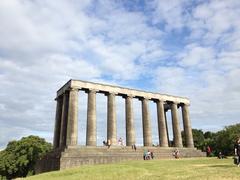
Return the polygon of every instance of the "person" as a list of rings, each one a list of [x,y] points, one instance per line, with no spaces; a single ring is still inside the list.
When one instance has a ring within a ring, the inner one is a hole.
[[[155,158],[154,157],[153,151],[151,151],[150,154],[151,155],[151,159]]]
[[[240,137],[239,137],[236,142],[234,146],[234,152],[236,157],[237,155],[238,159],[237,165],[239,168],[240,164],[240,161],[239,163],[240,159]]]
[[[218,159],[223,159],[224,156],[221,151],[218,153]]]
[[[144,150],[143,155],[143,159],[146,160],[148,159],[146,159],[147,157],[147,152],[148,151]]]
[[[121,143],[122,144],[120,144],[123,150],[124,146],[124,140],[122,138]]]
[[[122,138],[120,137],[118,141],[118,145],[121,146],[122,142]]]
[[[210,157],[211,151],[210,145],[209,147],[208,145],[206,150],[207,154],[207,157]]]
[[[111,144],[111,140],[109,138],[107,142],[108,150],[110,148]]]
[[[179,157],[180,153],[178,149],[177,149],[173,152],[173,156],[177,159],[179,159]]]
[[[149,150],[144,150],[143,157],[144,160],[150,160],[151,155]]]
[[[147,155],[146,159],[149,160],[150,160],[151,154],[151,153],[148,149],[147,154]]]
[[[133,143],[132,148],[133,149],[136,151],[137,148],[135,143],[134,145]]]

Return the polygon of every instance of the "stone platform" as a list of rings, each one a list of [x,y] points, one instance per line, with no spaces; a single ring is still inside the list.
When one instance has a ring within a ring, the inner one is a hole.
[[[122,148],[118,146],[109,148],[105,147],[89,147],[83,146],[85,147],[76,146],[78,147],[70,147],[64,150],[63,152],[56,150],[50,153],[40,160],[37,163],[35,170],[37,174],[39,173],[57,170],[60,170],[83,165],[103,164],[110,163],[114,163],[123,161],[134,160],[143,160],[143,154],[144,150],[149,150],[153,152],[155,159],[170,159],[174,158],[172,154],[176,148],[172,148],[166,147],[168,148],[158,147],[138,147],[136,151],[135,151],[129,147],[124,147]],[[197,157],[205,157],[206,154],[195,148],[177,148],[180,152],[180,158]]]

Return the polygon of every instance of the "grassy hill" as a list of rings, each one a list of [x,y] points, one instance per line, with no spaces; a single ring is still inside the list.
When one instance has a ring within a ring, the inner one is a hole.
[[[76,168],[65,170],[47,173],[42,174],[33,176],[26,179],[33,180],[44,180],[55,179],[62,180],[80,179],[89,180],[87,179],[96,180],[106,179],[113,180],[130,180],[137,179],[141,180],[146,179],[152,180],[157,179],[194,179],[211,179],[215,180],[224,179],[240,179],[240,168],[233,164],[232,158],[224,159],[220,160],[215,158],[190,158],[186,159],[159,160],[139,161],[131,161],[122,163],[114,164],[83,166]]]

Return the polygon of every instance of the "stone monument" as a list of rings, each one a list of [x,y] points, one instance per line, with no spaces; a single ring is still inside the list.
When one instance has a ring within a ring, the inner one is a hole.
[[[143,149],[147,148],[155,152],[157,158],[171,158],[171,151],[176,148],[180,149],[182,157],[203,156],[205,155],[194,148],[191,124],[189,116],[189,108],[190,102],[188,98],[169,95],[138,90],[110,85],[77,80],[69,80],[66,84],[57,91],[56,102],[57,101],[55,122],[54,137],[53,143],[54,151],[41,160],[37,166],[37,172],[41,172],[77,166],[84,164],[113,163],[124,160],[137,159],[141,159]],[[107,96],[107,135],[106,139],[109,139],[113,145],[117,145],[116,103],[115,100],[116,96],[122,96],[125,100],[125,105],[126,147],[123,149],[115,147],[108,149],[104,147],[97,147],[96,116],[96,93],[101,93]],[[87,108],[86,147],[79,147],[77,143],[78,141],[78,91],[85,91],[88,95]],[[135,141],[135,133],[133,107],[133,98],[140,99],[142,106],[143,147],[138,147],[138,151],[133,152],[131,148]],[[149,101],[156,103],[158,124],[159,147],[152,147],[152,135],[151,122],[149,108]],[[170,148],[166,113],[169,109],[171,112],[173,136],[173,146]],[[182,114],[183,126],[186,147],[183,147],[180,123],[178,111],[181,107]]]

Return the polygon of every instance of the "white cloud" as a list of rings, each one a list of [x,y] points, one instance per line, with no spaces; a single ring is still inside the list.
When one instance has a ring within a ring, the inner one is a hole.
[[[184,11],[186,10],[184,5],[185,5],[189,2],[185,0],[173,1],[175,0],[166,1],[156,0],[154,1],[153,1],[152,5],[155,10],[153,16],[153,22],[156,23],[165,23],[165,29],[168,30],[172,30],[176,29],[180,30],[185,24],[186,18],[187,17],[183,14],[187,13]]]
[[[210,47],[202,47],[198,45],[194,44],[190,44],[184,47],[186,48],[181,52],[179,53],[178,57],[180,60],[181,61],[180,64],[185,67],[190,67],[197,66],[197,68],[202,69],[208,69],[213,67],[215,63],[215,56],[216,56],[214,51],[215,50]]]

